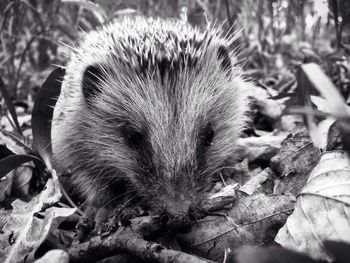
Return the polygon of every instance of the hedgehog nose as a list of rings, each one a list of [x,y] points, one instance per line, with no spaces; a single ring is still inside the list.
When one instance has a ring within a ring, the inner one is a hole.
[[[166,225],[170,231],[174,232],[175,233],[187,233],[191,230],[191,226],[193,222],[193,216],[191,216],[192,213],[190,203],[185,201],[186,202],[182,202],[174,204],[169,204],[165,210],[161,217],[162,223]]]

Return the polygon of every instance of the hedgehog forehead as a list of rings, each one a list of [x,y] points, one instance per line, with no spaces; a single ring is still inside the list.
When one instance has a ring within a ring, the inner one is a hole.
[[[153,78],[146,78],[142,76],[123,74],[116,75],[115,73],[121,73],[119,69],[109,75],[102,89],[102,96],[98,108],[102,108],[105,113],[115,119],[133,126],[138,130],[151,130],[149,134],[155,134],[164,138],[178,134],[190,134],[195,135],[211,121],[212,115],[216,113],[212,110],[220,107],[220,96],[228,85],[222,72],[211,72],[204,68],[202,72],[182,72],[176,71],[179,78],[172,78],[173,84],[169,80],[166,84],[160,80],[161,76],[156,76]],[[210,80],[206,79],[209,73],[211,76]]]

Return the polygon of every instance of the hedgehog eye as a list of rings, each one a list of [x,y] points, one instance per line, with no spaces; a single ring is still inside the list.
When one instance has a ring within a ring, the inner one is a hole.
[[[212,145],[212,143],[214,136],[214,132],[212,127],[210,123],[209,123],[206,128],[205,128],[202,136],[204,145],[208,146]]]
[[[120,131],[125,140],[125,141],[129,146],[134,147],[139,147],[144,144],[145,140],[145,132],[139,130],[134,128],[127,124],[122,126]]]
[[[144,141],[144,135],[140,132],[131,132],[126,135],[126,138],[129,144],[135,147],[138,147],[142,145]]]

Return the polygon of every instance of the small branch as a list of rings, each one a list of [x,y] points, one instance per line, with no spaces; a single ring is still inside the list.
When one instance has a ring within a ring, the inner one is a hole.
[[[157,243],[149,241],[146,241],[139,237],[129,228],[124,228],[106,238],[97,236],[82,244],[73,244],[68,251],[69,253],[71,262],[91,262],[124,252],[135,255],[144,260],[163,263],[164,262],[172,262],[204,263],[213,262],[208,260],[179,251],[168,249]]]

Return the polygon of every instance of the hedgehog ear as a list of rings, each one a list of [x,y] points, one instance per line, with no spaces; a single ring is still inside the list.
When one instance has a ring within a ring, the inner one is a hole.
[[[218,47],[217,56],[221,63],[221,69],[229,74],[232,68],[232,66],[230,56],[228,50],[223,46]]]
[[[104,75],[105,77],[104,71],[101,66],[89,65],[86,69],[83,74],[82,85],[82,91],[85,98],[88,103],[90,102],[91,98],[95,97],[100,93],[101,89],[99,84],[103,81]]]

